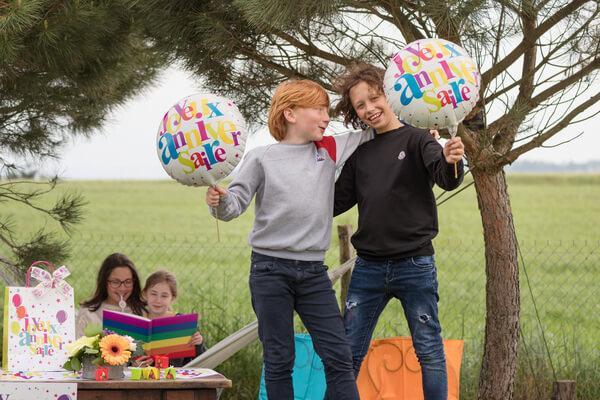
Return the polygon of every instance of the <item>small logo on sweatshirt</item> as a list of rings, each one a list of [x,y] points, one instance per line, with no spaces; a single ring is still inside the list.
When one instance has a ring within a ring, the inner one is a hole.
[[[320,154],[319,150],[317,150],[316,155],[316,161],[319,162],[324,161],[325,159],[324,155]]]
[[[401,151],[398,156],[399,161],[400,160],[403,160],[406,156],[405,152],[403,151]]]

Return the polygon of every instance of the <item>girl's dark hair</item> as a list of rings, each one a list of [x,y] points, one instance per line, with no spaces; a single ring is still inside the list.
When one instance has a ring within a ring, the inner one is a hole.
[[[358,116],[351,102],[350,95],[351,88],[363,81],[383,94],[383,80],[385,72],[383,69],[367,64],[357,64],[350,67],[347,72],[338,78],[334,85],[334,90],[338,92],[341,96],[339,101],[334,108],[334,115],[343,114],[345,125],[351,124],[355,128],[366,129],[367,125],[362,122]]]
[[[134,264],[126,255],[119,253],[113,253],[104,260],[98,272],[96,283],[96,290],[92,298],[81,303],[82,306],[87,308],[94,313],[108,297],[107,284],[108,286],[108,279],[113,269],[120,267],[127,267],[131,270],[133,281],[132,294],[128,297],[127,302],[134,314],[141,315],[146,311],[144,302],[141,297],[141,286],[138,274]]]

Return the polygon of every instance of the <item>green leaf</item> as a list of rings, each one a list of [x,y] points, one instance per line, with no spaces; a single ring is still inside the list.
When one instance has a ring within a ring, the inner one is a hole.
[[[96,335],[100,335],[102,332],[102,327],[98,324],[89,323],[86,327],[84,331],[84,335],[87,336],[91,337]]]
[[[74,358],[80,358],[80,357],[83,353],[83,349],[81,349],[71,357]]]
[[[72,367],[72,359],[70,358],[63,364],[62,368],[64,368],[66,370],[74,371]]]
[[[77,358],[72,358],[71,361],[72,371],[79,371],[81,368],[81,361]]]
[[[91,348],[86,348],[84,352],[86,354],[98,354],[99,352],[99,350]]]

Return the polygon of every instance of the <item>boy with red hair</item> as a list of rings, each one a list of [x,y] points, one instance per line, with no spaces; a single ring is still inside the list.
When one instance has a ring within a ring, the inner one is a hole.
[[[329,100],[324,88],[308,79],[283,82],[274,93],[268,119],[270,132],[278,143],[249,151],[237,175],[227,189],[212,187],[208,189],[206,199],[213,215],[227,221],[239,216],[256,196],[254,226],[249,238],[252,249],[250,278],[249,282],[253,307],[258,319],[259,335],[263,348],[266,390],[269,399],[284,400],[294,398],[291,377],[294,360],[294,337],[293,314],[296,310],[311,336],[317,353],[324,363],[327,383],[327,398],[343,400],[359,399],[353,373],[351,352],[344,331],[344,326],[324,261],[325,253],[330,243],[333,206],[335,171],[370,134],[357,132],[333,137],[322,135],[329,123]]]

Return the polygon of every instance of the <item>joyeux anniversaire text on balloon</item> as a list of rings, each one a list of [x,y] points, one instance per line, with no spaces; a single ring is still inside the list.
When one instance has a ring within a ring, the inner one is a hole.
[[[228,175],[240,161],[244,152],[246,135],[246,124],[238,109],[233,102],[219,96],[205,93],[185,98],[173,106],[164,116],[160,124],[157,139],[157,149],[159,158],[163,167],[170,176],[183,184],[198,186],[214,184]]]
[[[384,79],[385,92],[394,110],[410,123],[422,127],[442,127],[458,124],[472,109],[479,98],[480,75],[474,62],[460,46],[442,39],[422,39],[411,43],[393,56]]]

